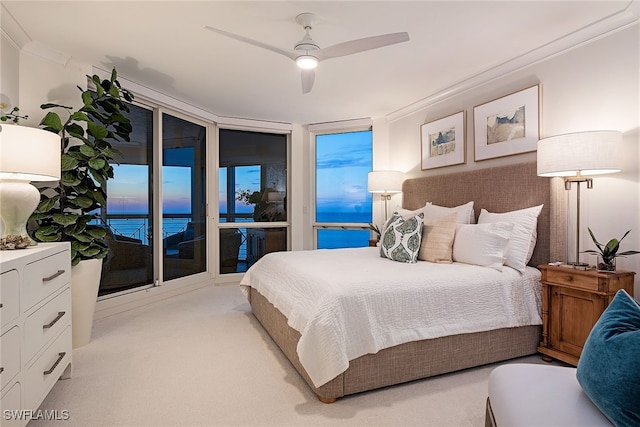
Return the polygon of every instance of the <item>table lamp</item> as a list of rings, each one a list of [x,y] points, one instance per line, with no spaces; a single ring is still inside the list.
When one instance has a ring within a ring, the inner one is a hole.
[[[368,191],[372,193],[377,193],[381,194],[381,199],[384,200],[385,212],[384,220],[386,221],[388,215],[388,202],[391,198],[391,194],[402,192],[402,184],[404,179],[404,175],[401,171],[383,170],[378,171],[373,171],[368,173]]]
[[[545,177],[563,177],[565,184],[565,189],[570,190],[572,181],[577,184],[576,193],[577,200],[576,237],[576,253],[575,264],[579,264],[580,224],[580,184],[585,181],[589,189],[593,187],[592,175],[608,174],[621,171],[621,166],[623,158],[622,133],[617,131],[588,131],[559,135],[539,140],[537,147],[537,175]]]
[[[61,171],[61,141],[59,135],[41,129],[3,123],[0,127],[0,217],[4,223],[3,242],[9,237],[17,238],[22,243],[31,241],[27,233],[26,226],[28,219],[37,207],[40,200],[40,194],[38,189],[29,182],[34,181],[59,181]]]

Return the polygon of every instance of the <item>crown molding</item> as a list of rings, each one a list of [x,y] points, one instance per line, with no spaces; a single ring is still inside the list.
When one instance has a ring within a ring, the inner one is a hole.
[[[390,122],[398,120],[448,99],[526,68],[610,35],[638,23],[640,12],[640,0],[632,0],[624,9],[584,27],[523,54],[513,58],[503,63],[455,83],[448,87],[425,98],[394,111],[385,116]]]
[[[41,42],[37,41],[31,41],[22,47],[22,51],[38,57],[45,60],[64,66],[65,67],[71,58],[71,56],[52,48]]]
[[[3,4],[1,6],[1,11],[0,15],[2,36],[10,42],[17,50],[31,54],[43,59],[65,66],[72,57],[52,48],[41,42],[32,40],[31,38],[10,13]]]
[[[31,41],[29,37],[6,8],[4,4],[0,4],[0,28],[2,36],[12,44],[17,50],[21,50],[25,45]]]
[[[179,100],[156,90],[127,79],[119,75],[118,80],[132,92],[136,96],[136,100],[144,103],[144,99],[153,104],[159,105],[191,115],[205,121],[215,123],[218,127],[245,129],[250,128],[276,132],[289,133],[292,129],[292,124],[288,123],[274,122],[250,119],[220,116]],[[112,72],[93,66],[93,73],[97,75],[102,79],[109,79]]]

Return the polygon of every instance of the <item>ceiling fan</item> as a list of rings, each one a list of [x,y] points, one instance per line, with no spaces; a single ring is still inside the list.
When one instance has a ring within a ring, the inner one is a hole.
[[[278,53],[296,61],[297,65],[302,69],[302,90],[304,94],[310,92],[314,84],[315,74],[314,69],[320,61],[333,58],[345,56],[410,40],[407,32],[392,33],[348,41],[323,48],[311,38],[310,31],[318,21],[317,16],[312,13],[302,13],[296,17],[296,22],[302,26],[306,32],[303,38],[293,46],[293,50],[282,49],[265,43],[205,25],[206,29],[233,39],[243,42]]]

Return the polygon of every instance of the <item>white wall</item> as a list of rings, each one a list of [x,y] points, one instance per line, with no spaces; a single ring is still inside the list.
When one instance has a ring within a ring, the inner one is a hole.
[[[53,62],[33,54],[26,48],[20,52],[20,83],[19,87],[21,111],[29,115],[29,120],[24,124],[29,126],[36,127],[47,112],[39,108],[42,103],[53,103],[73,107],[81,107],[80,92],[77,86],[86,88],[87,82],[86,75],[92,75],[92,66],[72,60],[64,63]],[[61,111],[61,119],[66,119]]]
[[[2,60],[0,62],[0,102],[10,104],[3,108],[12,108],[19,105],[19,48],[1,32],[0,41],[0,52]],[[4,233],[4,224],[0,220],[0,235]]]
[[[600,240],[622,236],[628,229],[633,230],[621,244],[621,250],[640,250],[640,225],[639,210],[640,190],[639,163],[640,119],[639,96],[639,25],[631,27],[536,64],[492,82],[483,85],[391,122],[389,126],[390,167],[406,171],[408,177],[447,173],[536,160],[535,152],[478,162],[474,162],[473,110],[475,106],[536,84],[541,86],[541,137],[588,130],[618,130],[623,132],[626,163],[622,173],[594,178],[594,189],[581,191],[581,250],[594,248],[587,231],[589,225]],[[466,164],[424,171],[420,168],[420,125],[449,115],[462,110],[467,112],[467,135]],[[568,194],[569,212],[568,237],[570,260],[575,256],[575,184]],[[640,255],[617,259],[619,268],[640,272]],[[635,282],[635,294],[640,296],[640,280],[637,274]],[[581,260],[594,263],[593,256],[582,254]]]
[[[19,104],[19,48],[3,35],[0,39],[0,49],[2,60],[0,70],[0,93],[2,97],[0,101],[10,103],[12,107]]]

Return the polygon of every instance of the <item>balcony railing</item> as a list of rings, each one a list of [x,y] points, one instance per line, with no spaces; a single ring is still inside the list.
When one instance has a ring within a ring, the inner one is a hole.
[[[141,241],[142,244],[148,245],[152,234],[152,226],[148,215],[144,214],[108,214],[105,221],[114,234],[136,239]],[[174,234],[185,231],[187,224],[194,218],[189,214],[164,214],[162,224],[162,233],[163,239]],[[219,217],[222,222],[253,222],[252,214],[246,213],[225,214],[221,213]],[[246,261],[247,252],[246,241],[246,228],[240,228],[239,231],[242,235],[242,243],[239,252],[239,261]]]

